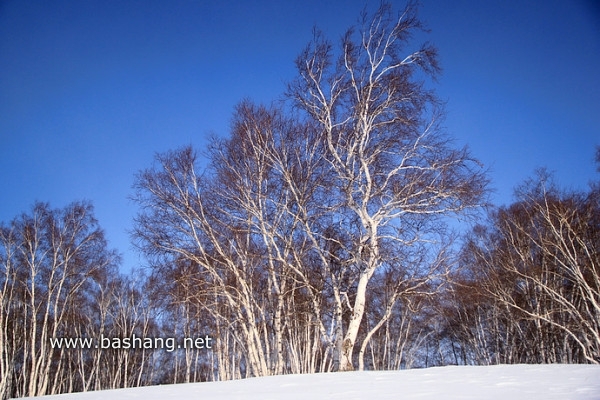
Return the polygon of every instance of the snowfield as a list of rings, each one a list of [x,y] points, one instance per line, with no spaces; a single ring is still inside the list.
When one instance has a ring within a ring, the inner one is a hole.
[[[147,400],[174,399],[341,399],[484,399],[530,400],[535,399],[600,399],[600,366],[588,365],[501,365],[497,366],[456,366],[396,371],[330,373],[307,375],[288,375],[246,379],[233,381],[170,385],[48,396],[42,398],[60,400],[139,399]]]

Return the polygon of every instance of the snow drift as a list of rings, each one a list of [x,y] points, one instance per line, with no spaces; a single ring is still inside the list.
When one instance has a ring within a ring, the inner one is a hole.
[[[49,396],[43,398],[60,400],[139,399],[147,400],[164,399],[331,399],[459,399],[507,399],[511,400],[556,399],[600,399],[600,366],[592,365],[500,365],[496,366],[457,366],[395,371],[329,373],[306,375],[288,375],[246,379],[234,381],[168,385]]]

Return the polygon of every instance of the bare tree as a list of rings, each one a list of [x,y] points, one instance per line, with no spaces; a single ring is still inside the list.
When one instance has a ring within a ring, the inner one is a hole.
[[[364,13],[358,28],[351,28],[343,38],[338,55],[318,31],[311,43],[296,61],[300,76],[289,86],[288,94],[316,125],[323,142],[324,156],[335,174],[338,229],[354,241],[349,245],[343,267],[352,285],[345,287],[332,272],[329,279],[333,285],[337,319],[341,322],[343,310],[348,309],[350,314],[343,333],[338,330],[337,343],[340,370],[353,369],[353,352],[367,304],[369,283],[376,272],[390,266],[381,249],[408,246],[428,237],[435,217],[457,213],[478,205],[486,185],[482,171],[465,149],[455,150],[448,139],[439,128],[440,111],[434,96],[418,77],[435,77],[438,67],[435,49],[427,45],[411,52],[405,50],[412,35],[423,27],[416,16],[416,5],[411,3],[396,17],[389,4],[383,4],[371,18]],[[422,275],[415,283],[424,281]]]
[[[88,292],[93,281],[114,266],[117,258],[114,252],[108,251],[103,234],[94,218],[91,205],[86,203],[74,203],[62,209],[53,210],[47,204],[37,203],[31,213],[16,218],[7,226],[0,227],[2,273],[0,280],[2,287],[0,317],[1,328],[0,345],[3,360],[0,368],[2,396],[13,396],[54,394],[73,383],[72,379],[65,378],[71,354],[52,348],[50,340],[61,337],[72,331],[72,323],[84,321],[79,316],[85,303],[91,301],[83,294]]]
[[[229,186],[220,186],[218,181],[207,181],[196,173],[195,156],[190,148],[159,157],[162,169],[155,171],[145,171],[138,179],[138,199],[150,211],[138,218],[136,233],[140,244],[148,251],[163,257],[162,263],[189,262],[194,268],[187,277],[193,279],[199,295],[213,303],[204,303],[206,313],[226,324],[231,324],[231,331],[244,350],[249,376],[270,375],[270,359],[262,332],[266,318],[265,299],[258,295],[263,285],[276,285],[259,267],[262,258],[256,241],[258,237],[251,222],[256,219],[235,196],[251,196],[262,189],[250,186],[232,193]],[[261,169],[266,167],[251,160],[243,160]],[[253,171],[261,182],[261,171]],[[226,310],[217,309],[216,304],[224,306]]]
[[[599,258],[600,207],[598,186],[592,186],[590,193],[562,192],[550,183],[548,175],[542,172],[536,180],[532,180],[518,190],[518,201],[509,207],[500,209],[492,215],[490,226],[477,227],[464,249],[465,264],[469,272],[467,285],[485,295],[480,304],[488,310],[488,323],[503,341],[496,344],[494,351],[502,362],[600,362],[600,281]]]
[[[210,166],[200,171],[194,151],[189,147],[157,156],[158,165],[138,175],[135,200],[143,207],[136,221],[135,239],[158,271],[183,262],[190,265],[186,276],[195,292],[185,291],[185,301],[199,298],[212,327],[225,330],[242,354],[239,372],[227,373],[234,361],[219,360],[222,375],[246,375],[266,375],[292,371],[306,372],[353,369],[357,360],[361,369],[367,348],[374,335],[390,320],[399,303],[410,304],[409,298],[434,294],[450,264],[445,252],[433,253],[433,243],[445,240],[443,218],[478,206],[487,183],[478,163],[464,149],[454,150],[449,139],[438,127],[440,112],[435,98],[416,76],[435,76],[438,69],[434,48],[426,46],[402,56],[411,34],[422,27],[416,17],[416,6],[411,3],[397,18],[386,3],[371,18],[364,14],[358,31],[351,29],[344,37],[339,55],[335,61],[332,48],[319,33],[297,61],[300,76],[289,87],[288,96],[303,115],[297,115],[283,107],[266,108],[243,101],[235,111],[230,137],[213,141],[209,154]],[[360,356],[353,357],[353,349],[360,338]],[[372,309],[364,320],[368,307],[383,307],[382,313]],[[369,299],[369,289],[380,293]]]

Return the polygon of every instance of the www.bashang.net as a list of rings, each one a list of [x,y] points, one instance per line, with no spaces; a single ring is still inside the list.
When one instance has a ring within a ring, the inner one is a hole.
[[[201,336],[193,338],[185,338],[179,341],[172,337],[167,338],[155,337],[139,337],[134,334],[130,337],[105,337],[102,335],[98,338],[67,337],[55,338],[50,338],[50,344],[53,349],[148,349],[152,350],[161,349],[171,352],[177,349],[212,349],[212,337],[208,335]]]

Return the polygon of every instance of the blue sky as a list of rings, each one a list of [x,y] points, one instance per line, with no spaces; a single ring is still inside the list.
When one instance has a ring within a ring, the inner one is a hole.
[[[58,208],[78,199],[91,200],[111,245],[123,254],[125,270],[144,262],[131,250],[128,232],[137,208],[129,199],[135,172],[151,166],[154,154],[189,144],[202,151],[210,134],[227,135],[233,106],[245,97],[266,104],[280,97],[287,82],[295,76],[294,59],[310,39],[313,25],[321,28],[335,43],[364,7],[376,8],[380,1],[200,1],[102,0],[42,1],[0,0],[0,221],[8,222],[40,199]],[[443,73],[434,87],[440,98],[447,102],[446,128],[459,147],[466,144],[490,171],[496,205],[511,202],[513,188],[543,165],[553,172],[562,186],[585,189],[590,181],[600,179],[593,161],[595,146],[600,145],[600,43],[600,7],[592,1],[445,1],[421,0],[420,17],[432,31],[422,37],[438,46]],[[404,2],[393,2],[399,11]]]

